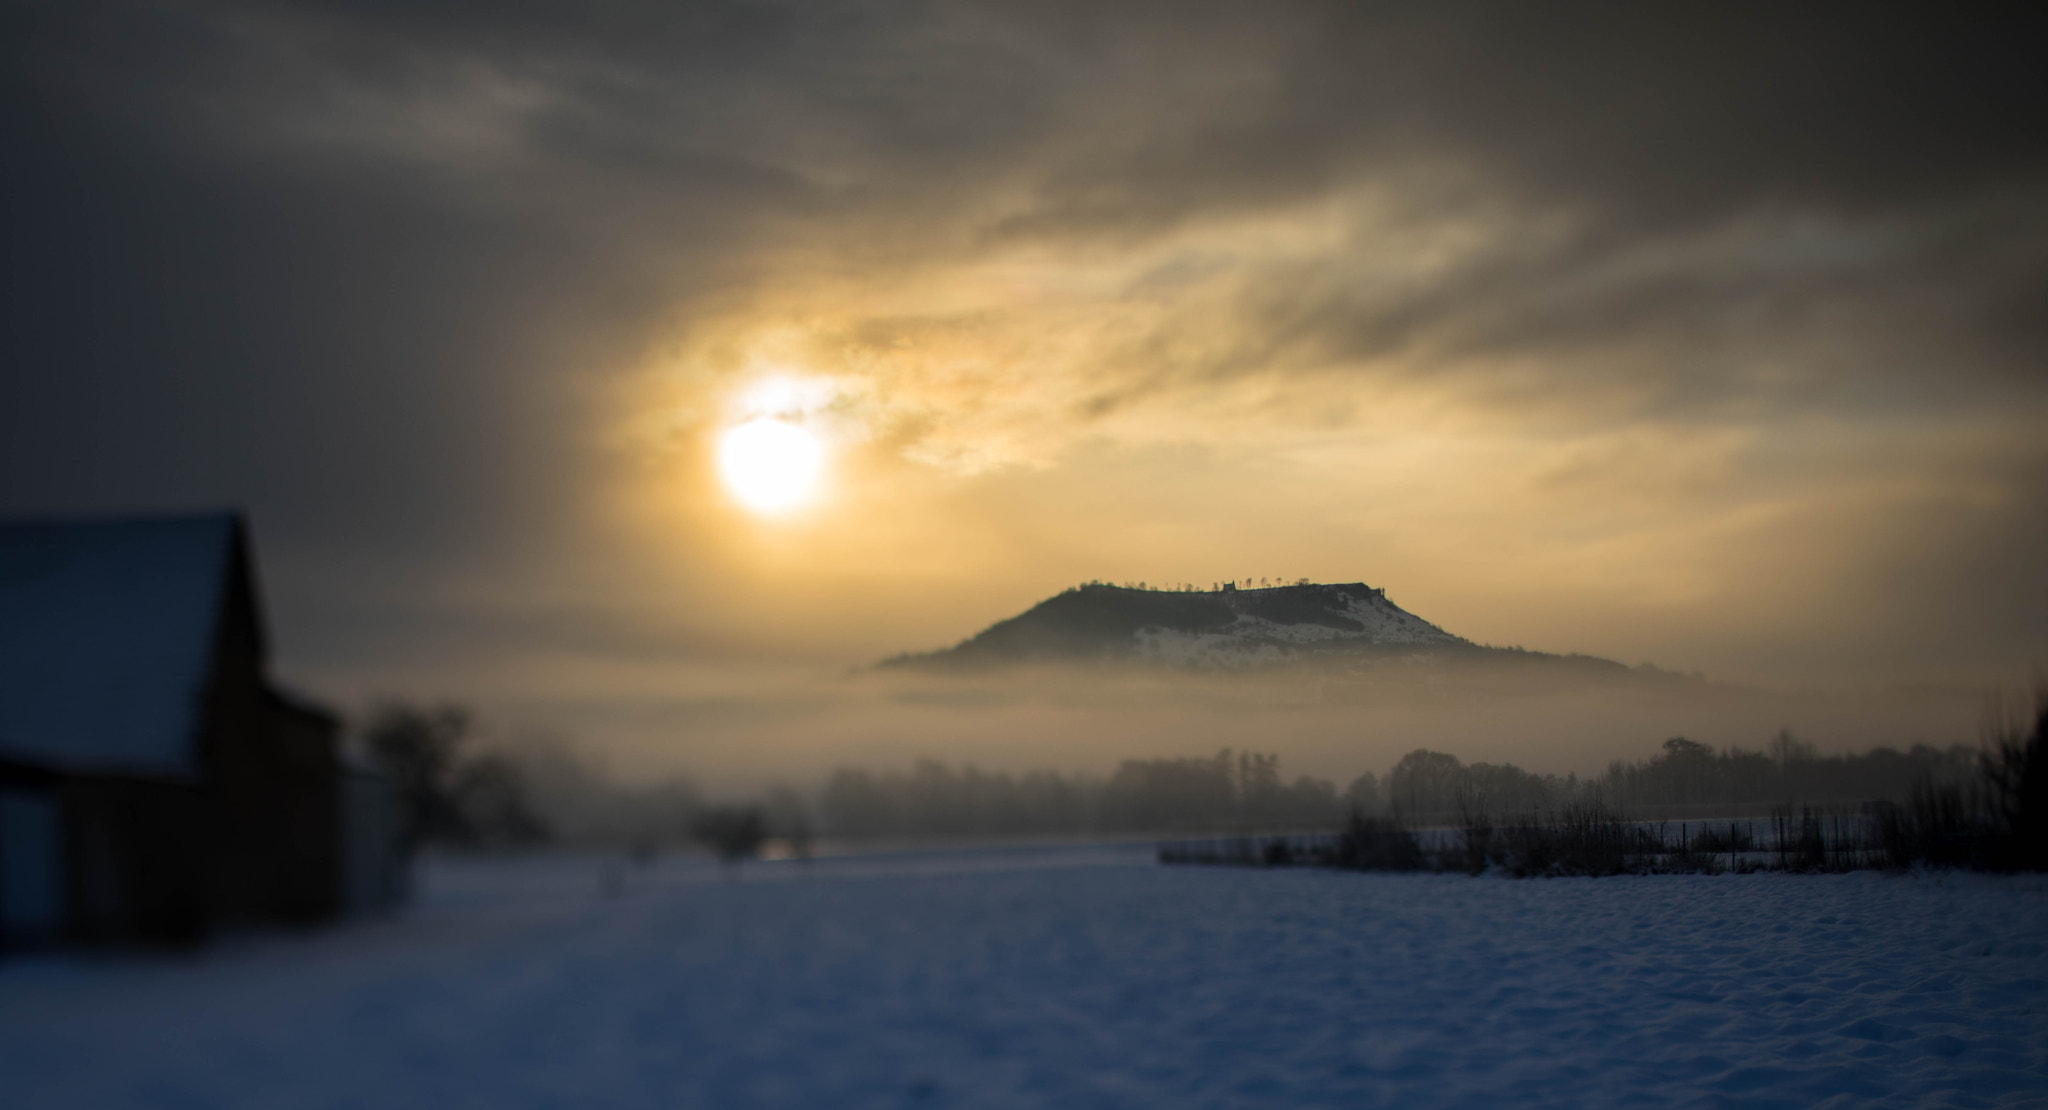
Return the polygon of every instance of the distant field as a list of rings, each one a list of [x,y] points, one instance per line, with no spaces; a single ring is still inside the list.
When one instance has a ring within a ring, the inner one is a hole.
[[[2048,878],[1979,876],[1771,875],[1544,880],[1155,867],[1149,846],[929,852],[754,865],[734,884],[703,861],[668,861],[642,871],[605,860],[437,861],[417,905],[399,918],[302,937],[242,938],[192,959],[47,957],[0,965],[0,1102],[9,1107],[1120,1107],[2043,1105],[2048,1086]]]

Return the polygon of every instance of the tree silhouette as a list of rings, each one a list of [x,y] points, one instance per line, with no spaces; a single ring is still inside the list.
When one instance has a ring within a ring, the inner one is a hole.
[[[464,839],[469,830],[455,795],[453,780],[458,753],[469,732],[472,720],[466,710],[450,704],[429,709],[393,702],[375,710],[362,736],[370,753],[390,778],[399,808],[399,836],[402,850],[411,855],[429,840]]]
[[[767,824],[764,813],[756,806],[729,806],[707,809],[691,823],[691,835],[714,852],[724,866],[730,868],[757,854],[767,838]]]

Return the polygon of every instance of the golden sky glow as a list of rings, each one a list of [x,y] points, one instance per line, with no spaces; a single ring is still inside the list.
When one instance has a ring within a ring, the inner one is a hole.
[[[824,449],[816,437],[791,421],[770,417],[761,417],[722,432],[718,442],[720,474],[731,494],[747,507],[761,513],[774,514],[801,507],[815,497],[825,464]]]
[[[607,8],[581,16],[285,5],[185,12],[177,45],[142,54],[83,14],[25,43],[12,239],[11,368],[0,386],[0,502],[19,512],[243,504],[254,517],[286,672],[338,697],[449,696],[606,745],[741,763],[925,734],[872,703],[833,718],[830,682],[887,654],[945,646],[1078,581],[1365,580],[1457,635],[1859,698],[1878,688],[1976,692],[2048,653],[2048,331],[2048,169],[2037,134],[2040,81],[1992,21],[1699,9],[1453,18],[1428,7],[830,5]],[[1753,742],[1766,714],[1714,716],[1712,743]],[[1059,717],[1036,701],[1003,727]]]

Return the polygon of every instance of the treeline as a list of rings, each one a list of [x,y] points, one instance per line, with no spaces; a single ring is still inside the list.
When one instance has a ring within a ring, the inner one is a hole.
[[[903,773],[843,768],[833,772],[819,796],[818,813],[823,830],[839,837],[943,838],[1327,827],[1351,813],[1398,816],[1412,825],[1454,824],[1471,812],[1523,813],[1591,803],[1643,816],[1726,815],[1749,806],[1761,810],[1783,805],[1853,805],[1884,800],[1905,801],[1918,783],[1960,783],[1976,773],[1978,756],[1972,747],[1878,749],[1863,754],[1824,756],[1789,734],[1781,734],[1765,751],[1713,747],[1676,737],[1645,761],[1616,761],[1598,776],[1538,774],[1508,763],[1466,763],[1452,754],[1417,748],[1383,774],[1363,773],[1341,789],[1329,779],[1283,776],[1278,755],[1224,750],[1211,757],[1124,761],[1107,779],[1042,771],[1015,775],[922,760]]]
[[[768,836],[807,846],[811,833],[815,801],[790,788],[776,788],[745,804],[709,805],[689,779],[678,777],[626,787],[603,775],[559,740],[529,736],[511,743],[482,741],[471,714],[460,706],[388,702],[370,709],[353,735],[361,757],[382,771],[393,789],[400,849],[409,856],[429,847],[500,851],[556,846],[580,848],[631,848],[636,855],[649,856],[662,847],[695,841],[727,859],[752,854]]]
[[[908,772],[878,772],[843,767],[832,773],[819,796],[819,812],[825,830],[840,837],[928,838],[1106,834],[1261,826],[1313,826],[1341,818],[1351,803],[1332,782],[1307,776],[1284,781],[1278,755],[1223,750],[1211,757],[1124,761],[1108,778],[1044,771],[1014,775],[920,759]]]
[[[1761,749],[1717,748],[1674,737],[1646,760],[1617,760],[1595,776],[1539,774],[1508,763],[1466,763],[1449,753],[1417,748],[1382,773],[1363,773],[1345,785],[1307,775],[1285,776],[1278,755],[1225,749],[1212,756],[1125,760],[1109,776],[1051,771],[1008,773],[921,759],[904,770],[835,769],[815,792],[783,787],[719,808],[744,810],[739,816],[715,813],[686,779],[629,789],[610,782],[557,744],[477,751],[468,716],[457,709],[387,705],[370,716],[360,736],[397,787],[406,843],[520,848],[547,843],[651,847],[707,837],[710,826],[738,828],[757,818],[763,835],[801,845],[820,835],[837,839],[949,839],[1330,829],[1351,815],[1393,817],[1408,827],[1455,826],[1475,814],[1529,814],[1590,805],[1644,819],[1757,815],[1782,806],[1852,807],[1884,801],[1905,803],[1919,790],[1967,785],[1980,775],[1980,752],[1961,745],[1826,756],[1785,732]]]
[[[506,755],[471,751],[472,717],[458,706],[423,707],[394,702],[373,710],[361,733],[364,754],[386,774],[395,795],[399,845],[408,856],[431,843],[483,846],[530,847],[550,841],[554,830],[535,812],[529,798],[528,771]]]
[[[1446,753],[1418,750],[1402,758],[1379,785],[1376,804],[1361,810],[1397,814],[1413,822],[1452,821],[1474,810],[1498,813],[1552,810],[1579,803],[1597,804],[1642,816],[1727,815],[1739,809],[1760,809],[1789,804],[1836,805],[1905,800],[1918,783],[1961,783],[1978,772],[1978,750],[1961,745],[1940,749],[1920,744],[1905,752],[1880,747],[1865,753],[1824,756],[1789,733],[1781,733],[1762,752],[1733,747],[1718,750],[1680,736],[1665,741],[1659,753],[1643,761],[1615,760],[1602,774],[1589,778],[1534,774],[1511,764],[1465,763]],[[1350,792],[1360,798],[1375,796],[1369,776]]]
[[[1517,877],[1775,870],[1804,872],[1955,867],[1995,871],[2048,870],[2048,687],[2043,687],[2032,714],[1995,723],[1979,750],[1924,748],[1826,760],[1782,733],[1770,753],[1716,752],[1681,738],[1666,742],[1663,753],[1644,764],[1618,763],[1590,783],[1527,775],[1512,767],[1464,766],[1442,753],[1412,752],[1389,774],[1388,814],[1351,813],[1341,831],[1317,836],[1257,835],[1161,844],[1160,862],[1271,866],[1315,866],[1374,871],[1497,871]],[[1777,803],[1760,833],[1756,820],[1661,821],[1620,807],[1605,798],[1627,790],[1668,805],[1727,804],[1765,792],[1801,789],[1861,801],[1856,813],[1826,812],[1808,804]],[[1454,824],[1424,834],[1403,807],[1424,799],[1459,806]],[[1891,793],[1904,775],[1906,790]]]

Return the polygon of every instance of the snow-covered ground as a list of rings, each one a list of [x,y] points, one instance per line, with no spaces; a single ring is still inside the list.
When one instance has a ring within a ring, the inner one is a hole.
[[[695,860],[640,871],[591,859],[438,863],[417,906],[397,918],[300,937],[242,938],[190,959],[51,957],[0,964],[0,1104],[9,1107],[245,1107],[1552,1106],[2048,1105],[2048,879],[1972,876],[1678,876],[1546,881],[1157,867],[1146,848],[992,850],[753,865],[736,884]]]

